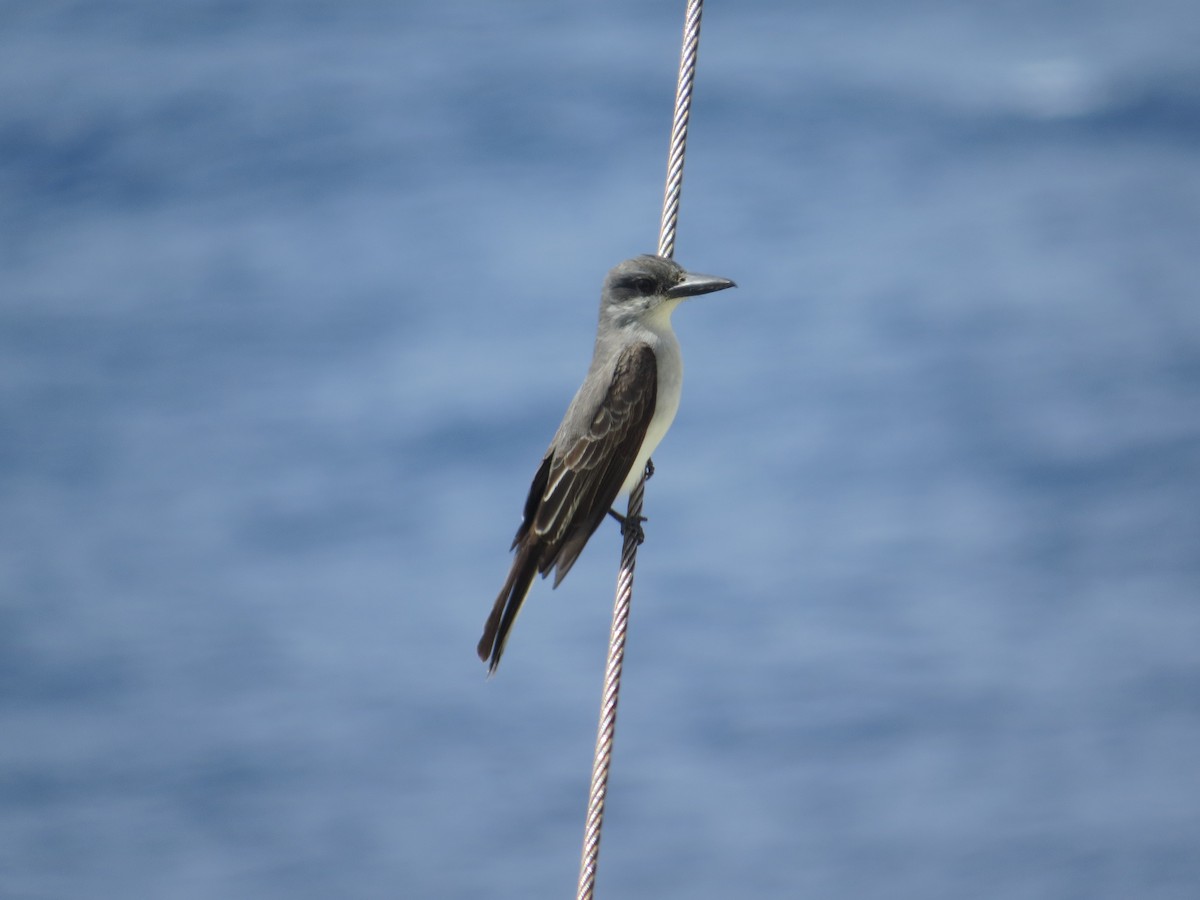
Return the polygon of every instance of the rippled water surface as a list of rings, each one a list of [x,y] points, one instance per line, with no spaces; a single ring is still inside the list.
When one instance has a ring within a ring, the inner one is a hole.
[[[0,896],[18,898],[519,898],[569,896],[574,887],[619,535],[605,525],[559,591],[536,585],[497,678],[487,681],[472,648],[505,570],[527,483],[588,361],[600,279],[615,261],[653,248],[683,3],[77,2],[0,5]],[[1200,11],[1192,4],[751,3],[708,4],[677,255],[685,265],[737,279],[738,290],[695,300],[675,318],[689,367],[681,410],[650,484],[598,893],[625,897],[1194,898],[1200,873],[1200,91]]]

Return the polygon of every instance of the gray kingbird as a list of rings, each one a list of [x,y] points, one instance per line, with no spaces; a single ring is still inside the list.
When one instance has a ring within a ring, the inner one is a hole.
[[[546,575],[555,568],[554,588],[559,585],[619,495],[631,492],[641,477],[651,455],[671,425],[679,405],[683,368],[679,345],[670,323],[673,311],[684,299],[736,286],[730,279],[687,272],[672,259],[644,254],[619,264],[608,273],[602,290],[594,354],[586,378],[573,399],[535,475],[511,549],[516,551],[511,569],[488,618],[476,652],[492,674],[500,661],[509,633],[536,574]]]

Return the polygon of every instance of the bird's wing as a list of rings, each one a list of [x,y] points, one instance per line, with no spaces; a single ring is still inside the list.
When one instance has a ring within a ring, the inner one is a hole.
[[[565,576],[614,501],[637,456],[655,410],[657,387],[657,367],[653,350],[643,342],[627,348],[616,362],[611,382],[584,435],[564,449],[552,444],[534,477],[513,546],[517,554],[505,584],[494,605],[477,648],[480,658],[489,662],[489,671],[495,671],[510,631],[535,575],[556,568],[555,585]]]
[[[657,367],[653,349],[646,343],[636,343],[625,350],[617,360],[610,385],[585,434],[550,458],[544,481],[535,478],[535,485],[542,482],[540,501],[532,517],[527,503],[527,521],[532,518],[532,529],[545,546],[537,566],[543,575],[556,566],[556,585],[565,576],[586,543],[613,504],[637,456],[655,410],[657,389]]]

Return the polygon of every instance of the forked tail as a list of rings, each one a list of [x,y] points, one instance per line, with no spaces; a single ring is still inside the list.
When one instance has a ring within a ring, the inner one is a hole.
[[[488,664],[488,675],[495,673],[506,644],[509,632],[529,591],[537,571],[538,545],[536,539],[520,544],[508,577],[492,608],[477,648],[479,658]]]

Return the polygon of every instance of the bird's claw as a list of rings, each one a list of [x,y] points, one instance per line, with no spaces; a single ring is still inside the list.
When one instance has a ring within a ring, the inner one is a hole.
[[[645,537],[644,531],[642,527],[642,523],[648,520],[646,516],[639,516],[632,518],[618,513],[614,510],[610,509],[609,514],[620,523],[620,529],[623,537],[628,537],[632,534],[639,546],[644,543]]]

